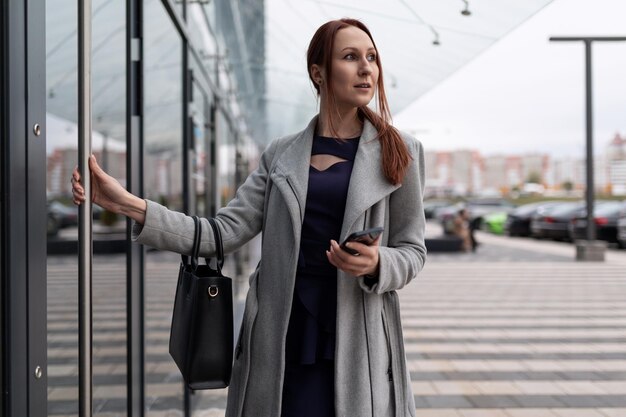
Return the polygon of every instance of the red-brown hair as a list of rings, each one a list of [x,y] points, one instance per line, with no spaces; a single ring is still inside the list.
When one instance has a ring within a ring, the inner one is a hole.
[[[338,137],[330,115],[338,112],[333,89],[331,82],[325,82],[321,87],[313,80],[311,69],[314,64],[323,68],[328,76],[332,73],[332,61],[331,57],[334,46],[335,36],[339,30],[352,26],[362,30],[368,35],[376,51],[376,61],[379,71],[376,93],[377,95],[378,113],[371,110],[367,105],[361,106],[357,109],[358,117],[362,120],[366,117],[378,131],[378,139],[381,145],[382,153],[382,167],[384,175],[390,183],[396,185],[401,183],[411,160],[410,154],[404,141],[397,130],[391,124],[391,116],[385,92],[383,80],[383,71],[378,51],[371,34],[367,27],[359,20],[347,18],[332,20],[322,25],[316,32],[310,42],[307,54],[307,64],[309,77],[319,96],[321,91],[320,87],[324,88],[326,92],[323,105],[327,110],[325,123],[329,126],[333,136]]]

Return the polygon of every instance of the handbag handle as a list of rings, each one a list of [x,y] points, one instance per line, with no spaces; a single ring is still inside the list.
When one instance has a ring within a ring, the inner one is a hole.
[[[221,233],[214,218],[209,218],[208,220],[213,230],[215,244],[216,246],[216,262],[217,272],[222,275],[221,269],[223,265],[224,261],[224,257],[223,246],[222,240]],[[208,258],[207,263],[208,265]]]
[[[193,216],[192,218],[194,222],[194,239],[191,254],[192,255],[188,256],[181,254],[182,264],[187,265],[190,263],[193,271],[196,271],[198,264],[198,259],[200,246],[201,234],[201,224],[197,216]]]
[[[190,261],[193,272],[197,270],[201,241],[201,232],[202,228],[200,220],[197,216],[193,216],[194,226],[195,226],[194,235],[194,239],[192,248],[191,259],[189,262],[189,256],[181,255],[183,264],[187,265]],[[208,218],[208,220],[213,232],[216,249],[216,269],[219,275],[222,275],[221,269],[224,263],[224,258],[223,245],[220,231],[214,219],[215,218]],[[207,258],[205,258],[206,264],[209,265],[211,261]]]

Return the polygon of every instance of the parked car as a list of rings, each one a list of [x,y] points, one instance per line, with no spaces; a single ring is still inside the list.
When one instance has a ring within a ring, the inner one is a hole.
[[[54,215],[57,219],[59,228],[64,228],[78,225],[78,206],[67,206],[63,204],[58,201],[52,201],[48,203],[48,211]]]
[[[47,236],[55,236],[58,234],[59,228],[59,221],[57,217],[54,213],[49,210],[47,212]],[[49,209],[49,204],[48,207]]]
[[[504,228],[506,233],[510,236],[531,236],[531,230],[530,225],[532,217],[542,211],[547,209],[552,206],[562,203],[561,201],[542,201],[544,202],[539,202],[527,204],[520,206],[508,213]]]
[[[596,239],[606,241],[610,243],[618,243],[618,219],[622,211],[626,210],[626,203],[615,201],[610,201],[594,207],[594,220],[596,231]],[[572,219],[569,225],[570,240],[582,239],[586,239],[587,223],[587,210],[585,208]]]
[[[78,225],[78,215],[79,211],[77,206],[68,206],[56,200],[48,201],[47,205],[49,229],[51,223],[56,223],[56,229],[60,229]],[[94,221],[99,220],[104,210],[103,208],[96,204],[92,204],[92,217]]]
[[[441,200],[433,199],[431,200],[427,200],[423,202],[425,217],[427,219],[434,219],[436,211],[441,208],[446,207],[450,205],[450,201],[446,200]]]
[[[620,247],[625,248],[626,248],[626,208],[624,208],[621,212],[618,218],[617,225],[617,236]]]
[[[547,208],[538,212],[532,217],[531,224],[531,236],[538,238],[547,238],[559,240],[570,240],[568,226],[571,219],[584,209],[584,202],[580,201],[578,202],[564,202]]]

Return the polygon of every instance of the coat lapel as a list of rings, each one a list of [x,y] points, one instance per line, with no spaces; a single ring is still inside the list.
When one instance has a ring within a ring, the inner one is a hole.
[[[382,158],[380,142],[377,137],[378,133],[374,126],[365,118],[363,130],[354,163],[349,186],[341,234],[341,240],[345,239],[351,231],[356,220],[369,208],[399,187],[401,185],[392,185],[385,177],[382,170]]]
[[[317,115],[310,122],[306,129],[295,135],[287,147],[281,154],[276,163],[276,175],[285,179],[287,184],[280,185],[283,181],[277,181],[282,193],[289,207],[297,205],[300,211],[299,216],[301,226],[303,220],[308,187],[309,171],[312,143],[317,121]]]

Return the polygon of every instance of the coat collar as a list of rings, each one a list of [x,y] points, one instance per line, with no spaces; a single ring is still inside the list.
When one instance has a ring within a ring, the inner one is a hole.
[[[367,209],[399,187],[388,182],[383,173],[381,162],[382,158],[380,142],[377,137],[377,129],[365,118],[362,134],[359,140],[359,146],[355,158],[348,191],[341,236],[341,240],[349,233],[354,223]],[[308,184],[310,161],[313,138],[317,124],[318,116],[314,116],[306,128],[295,136],[276,162],[276,169],[287,178],[299,205],[301,207],[300,220],[303,221]]]

